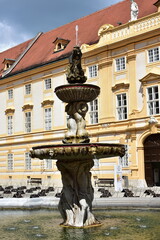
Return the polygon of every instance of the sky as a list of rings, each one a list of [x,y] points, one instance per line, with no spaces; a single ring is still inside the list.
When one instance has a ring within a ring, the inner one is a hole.
[[[88,15],[97,11],[121,1],[123,0],[0,0],[0,52],[1,52],[9,48],[32,38],[35,37],[38,32],[46,32],[68,23],[80,18]]]

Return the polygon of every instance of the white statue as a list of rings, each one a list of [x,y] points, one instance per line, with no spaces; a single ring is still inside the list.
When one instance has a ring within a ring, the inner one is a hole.
[[[138,11],[138,6],[136,2],[133,1],[135,0],[130,0],[131,2],[131,17],[130,21],[134,21],[137,20],[139,9]]]

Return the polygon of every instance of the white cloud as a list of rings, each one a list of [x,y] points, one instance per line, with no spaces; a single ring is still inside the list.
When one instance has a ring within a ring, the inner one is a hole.
[[[31,38],[32,37],[28,35],[30,34],[20,33],[19,33],[18,29],[15,28],[17,27],[14,27],[8,24],[7,22],[3,21],[4,22],[0,22],[0,52],[1,52],[14,46],[27,40]]]

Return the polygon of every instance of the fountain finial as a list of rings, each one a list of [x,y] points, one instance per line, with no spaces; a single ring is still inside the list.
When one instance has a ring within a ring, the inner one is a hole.
[[[82,83],[86,82],[87,78],[84,74],[84,72],[81,65],[81,61],[82,53],[79,46],[75,46],[73,49],[71,56],[69,58],[69,65],[67,71],[67,79],[68,83],[73,84],[78,83]]]

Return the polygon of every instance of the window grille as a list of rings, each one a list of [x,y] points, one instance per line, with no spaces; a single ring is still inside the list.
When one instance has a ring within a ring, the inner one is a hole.
[[[47,90],[52,88],[51,79],[45,79],[45,89]]]
[[[116,71],[119,71],[127,69],[126,68],[126,61],[125,57],[120,57],[122,58],[118,58],[115,60],[116,64]]]
[[[12,135],[13,133],[13,116],[7,116],[8,122],[8,135]]]
[[[26,112],[25,115],[25,130],[27,133],[31,132],[31,112]]]
[[[51,130],[52,126],[52,115],[51,108],[46,108],[45,111],[45,130]]]
[[[9,153],[11,154],[8,154],[8,170],[13,170],[13,154]]]
[[[150,49],[148,51],[148,61],[149,63],[156,62],[160,60],[160,54],[159,49],[157,46],[156,48]]]
[[[147,103],[148,107],[148,114],[151,115],[155,115],[160,113],[159,100],[159,95],[158,86],[155,86],[147,88],[147,95],[148,99]]]
[[[28,152],[26,153],[25,154],[25,169],[27,170],[31,170],[31,158]]]
[[[94,124],[98,123],[98,99],[97,99],[93,100],[93,101],[89,103],[89,111],[90,109],[89,113],[90,119],[90,124]]]
[[[117,97],[117,114],[118,120],[123,120],[127,119],[127,98],[125,93],[121,94],[118,94]]]
[[[89,78],[93,78],[98,76],[98,66],[96,65],[92,65],[94,66],[90,66],[88,67],[89,73]]]

